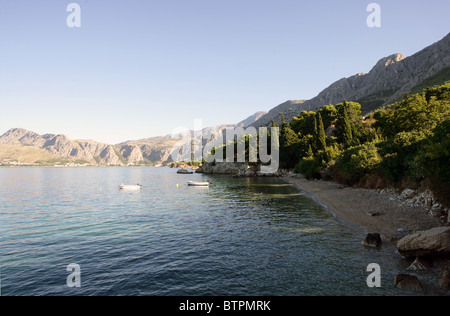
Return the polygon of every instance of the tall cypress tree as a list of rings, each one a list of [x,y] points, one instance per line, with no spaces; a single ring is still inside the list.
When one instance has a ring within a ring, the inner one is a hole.
[[[318,124],[317,131],[317,141],[316,139],[317,149],[320,150],[325,150],[327,145],[326,142],[326,138],[324,126],[322,118],[320,113],[318,113],[318,117],[317,120]]]
[[[298,136],[292,129],[289,123],[285,122],[282,126],[280,133],[280,158],[281,166],[288,169],[293,168],[298,161],[299,157],[297,151],[297,145],[300,140]]]
[[[312,144],[313,151],[316,152],[319,150],[318,139],[318,129],[317,120],[317,116],[314,116],[314,126]]]
[[[344,146],[347,148],[352,146],[353,142],[352,124],[351,124],[346,107],[344,107],[343,120],[343,138]]]

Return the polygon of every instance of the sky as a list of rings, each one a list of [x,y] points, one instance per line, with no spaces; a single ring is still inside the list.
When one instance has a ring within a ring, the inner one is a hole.
[[[440,40],[450,32],[450,0],[393,0],[377,1],[381,9],[381,27],[370,28],[367,24],[367,7],[373,0],[310,1],[296,0],[37,0],[0,0],[0,135],[12,128],[24,128],[38,133],[64,134],[73,139],[90,139],[111,144],[169,134],[177,127],[194,128],[194,119],[201,119],[204,127],[238,122],[258,111],[267,111],[288,100],[310,99],[337,80],[370,70],[379,59],[398,52],[409,56]],[[79,3],[81,27],[68,27],[67,19],[71,13],[65,10],[70,3]]]

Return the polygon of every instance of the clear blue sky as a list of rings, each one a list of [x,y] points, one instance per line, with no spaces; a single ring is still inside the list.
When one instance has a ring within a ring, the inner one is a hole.
[[[13,127],[21,127],[40,133],[62,133],[74,139],[91,139],[111,143],[169,134],[174,128],[181,126],[192,128],[196,118],[204,119],[204,127],[225,123],[235,123],[260,110],[267,111],[288,99],[310,99],[336,80],[370,70],[380,58],[399,52],[408,56],[441,39],[450,32],[450,0],[392,0],[376,1],[354,0],[331,1],[273,0],[22,0],[0,0],[0,134]],[[382,11],[382,28],[367,28],[367,5],[372,2],[380,3]],[[81,5],[81,28],[68,28],[66,7],[71,1]]]

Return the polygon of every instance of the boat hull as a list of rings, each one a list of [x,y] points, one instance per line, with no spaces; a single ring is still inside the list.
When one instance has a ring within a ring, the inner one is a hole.
[[[208,187],[210,183],[208,182],[199,182],[189,181],[188,184],[190,186]]]
[[[142,186],[138,185],[121,185],[120,188],[120,190],[129,191],[138,191],[142,189]]]

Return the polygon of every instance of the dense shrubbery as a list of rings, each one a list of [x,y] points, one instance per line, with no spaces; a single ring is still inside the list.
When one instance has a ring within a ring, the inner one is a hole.
[[[444,85],[428,88],[423,93],[412,95],[405,95],[402,100],[380,109],[365,118],[361,117],[361,105],[354,102],[345,102],[335,105],[329,105],[316,112],[303,112],[290,123],[284,123],[281,132],[281,161],[284,168],[292,168],[310,178],[319,178],[322,171],[333,169],[333,173],[337,179],[348,184],[363,184],[370,176],[380,177],[384,183],[398,184],[405,180],[418,184],[425,179],[450,187],[450,81]]]
[[[341,154],[336,164],[336,169],[340,179],[344,182],[350,184],[356,183],[377,169],[382,160],[375,143],[368,143],[350,148]]]

